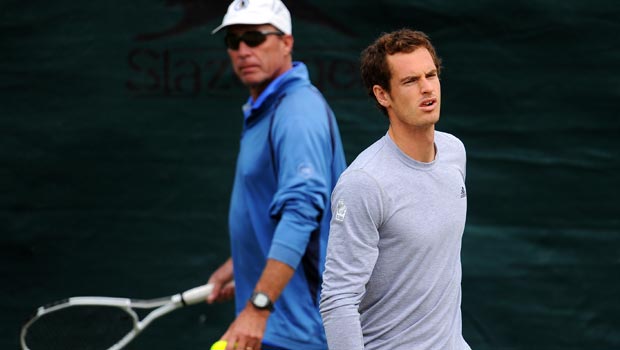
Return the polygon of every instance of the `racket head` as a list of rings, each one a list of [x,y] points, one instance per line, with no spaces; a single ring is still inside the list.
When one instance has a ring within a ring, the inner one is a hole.
[[[36,315],[23,326],[20,335],[20,342],[23,350],[64,350],[68,349],[101,350],[109,349],[122,340],[127,340],[128,337],[133,338],[132,333],[136,333],[138,318],[137,314],[128,307],[117,305],[104,304],[100,305],[74,304],[69,299],[38,308]]]
[[[65,350],[69,349],[92,350],[119,350],[131,341],[154,320],[176,309],[203,301],[213,291],[213,285],[206,284],[175,295],[157,299],[144,300],[107,297],[74,297],[41,307],[37,311],[36,315],[23,326],[20,335],[20,342],[23,350]],[[133,309],[154,309],[141,320]]]

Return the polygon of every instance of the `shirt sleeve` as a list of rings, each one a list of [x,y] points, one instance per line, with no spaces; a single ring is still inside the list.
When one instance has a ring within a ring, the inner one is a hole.
[[[273,124],[273,141],[274,159],[276,163],[278,188],[270,207],[270,215],[278,220],[270,251],[268,256],[296,268],[305,252],[312,233],[318,230],[320,221],[327,206],[331,189],[330,168],[332,155],[331,138],[326,105],[319,95],[309,91],[287,95],[278,107]]]
[[[383,204],[381,189],[371,176],[360,170],[354,170],[341,177],[332,194],[332,214],[320,306],[328,343],[330,350],[364,350],[364,344],[359,309],[360,304],[366,292],[365,286],[369,280],[378,257],[379,228],[382,222]]]

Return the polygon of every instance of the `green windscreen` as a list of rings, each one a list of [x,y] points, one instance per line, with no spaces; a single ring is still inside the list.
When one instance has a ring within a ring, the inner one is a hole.
[[[231,70],[221,34],[210,35],[226,11],[227,1],[194,0],[55,2],[4,0],[0,5],[0,308],[0,349],[17,349],[19,329],[38,305],[76,295],[120,296],[145,299],[167,295],[202,284],[228,256],[227,212],[242,121],[241,106],[249,96]],[[408,27],[428,33],[442,59],[442,115],[437,129],[457,135],[467,147],[468,218],[462,248],[463,334],[474,350],[620,350],[620,213],[618,209],[620,158],[620,39],[620,6],[614,1],[343,1],[285,1],[293,15],[294,59],[306,62],[315,85],[324,93],[338,120],[348,162],[387,131],[387,121],[365,94],[359,76],[359,52],[383,32]],[[234,317],[233,304],[191,306],[155,322],[128,349],[206,349],[224,333]]]

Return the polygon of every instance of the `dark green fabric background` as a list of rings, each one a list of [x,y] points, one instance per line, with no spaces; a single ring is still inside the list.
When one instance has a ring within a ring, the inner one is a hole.
[[[205,282],[212,270],[228,256],[227,211],[241,122],[240,106],[248,95],[231,73],[220,36],[209,35],[225,11],[226,2],[205,0],[57,2],[1,0],[0,13],[0,349],[17,349],[19,328],[38,305],[73,295],[102,295],[147,298],[170,294]],[[618,208],[620,60],[620,5],[615,1],[346,1],[295,1],[287,1],[294,16],[295,58],[307,62],[313,79],[336,111],[348,160],[386,132],[386,122],[363,92],[358,76],[358,53],[381,32],[408,26],[429,33],[444,61],[442,120],[437,128],[460,136],[468,149],[468,221],[463,242],[463,325],[465,337],[474,350],[511,350],[620,349],[620,217]],[[154,324],[129,349],[207,349],[232,320],[232,304],[213,306],[202,305],[180,311]]]

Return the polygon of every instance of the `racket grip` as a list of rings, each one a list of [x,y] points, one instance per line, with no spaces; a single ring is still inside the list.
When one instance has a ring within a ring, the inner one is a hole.
[[[213,288],[213,284],[208,284],[193,288],[182,293],[182,298],[186,305],[190,305],[202,302],[204,302],[207,296],[212,292]]]

